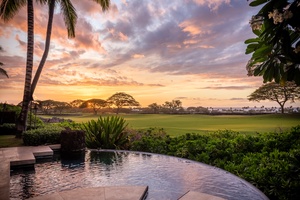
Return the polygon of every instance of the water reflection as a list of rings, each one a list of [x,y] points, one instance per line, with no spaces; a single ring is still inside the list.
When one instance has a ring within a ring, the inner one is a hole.
[[[55,191],[59,191],[81,187],[116,186],[131,185],[145,185],[149,186],[149,191],[147,199],[177,199],[183,194],[190,190],[198,191],[232,200],[262,200],[267,199],[261,192],[245,181],[225,171],[200,163],[174,157],[152,154],[148,154],[136,152],[118,151],[88,151],[85,155],[77,159],[69,159],[61,158],[60,161],[56,159],[51,162],[36,164],[35,169],[35,173],[20,173],[12,174],[11,179],[11,197],[20,196],[27,198],[31,196],[36,196],[44,194],[49,194]]]

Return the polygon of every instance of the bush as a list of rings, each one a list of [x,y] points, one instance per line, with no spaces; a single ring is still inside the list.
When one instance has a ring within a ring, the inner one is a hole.
[[[34,114],[30,113],[28,113],[27,124],[27,128],[28,130],[33,129],[41,128],[45,127],[45,125],[43,121],[38,117],[34,116]]]
[[[62,130],[64,130],[64,128],[57,126],[46,126],[46,127],[29,130],[24,132],[23,137],[23,139],[24,145],[29,146],[35,146],[49,144],[59,144],[60,142],[60,135]]]
[[[165,134],[163,135],[158,134],[151,129],[145,133],[141,132],[141,136],[136,138],[131,147],[132,150],[143,151],[165,154],[181,157],[209,164],[226,170],[248,181],[257,187],[271,199],[300,199],[300,124],[289,131],[280,133],[266,133],[253,136],[240,134],[240,133],[228,130],[220,131],[204,135],[188,133],[184,135],[172,138]]]
[[[97,121],[93,120],[90,121],[82,124],[82,128],[85,132],[86,140],[86,146],[89,148],[98,149],[96,148],[109,149],[125,149],[129,142],[128,134],[125,130],[127,126],[126,121],[122,118],[118,116],[114,116],[108,117],[103,118],[100,116]]]
[[[131,145],[130,149],[132,150],[148,152],[166,154],[169,152],[168,145],[170,137],[167,135],[163,129],[154,128],[150,128],[146,131],[140,130],[134,133],[131,133],[130,137],[131,139]]]
[[[14,124],[9,123],[5,123],[1,125],[0,126],[0,135],[12,135],[16,134],[16,125]]]

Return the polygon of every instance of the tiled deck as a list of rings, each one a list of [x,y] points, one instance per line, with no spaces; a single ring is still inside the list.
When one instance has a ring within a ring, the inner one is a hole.
[[[39,196],[31,199],[34,200],[67,200],[86,199],[91,200],[95,199],[100,200],[142,200],[146,198],[148,189],[148,186],[119,186],[117,187],[107,187],[85,188],[78,188],[73,190],[58,192],[49,195]],[[10,182],[10,167],[22,166],[27,165],[34,165],[36,161],[36,157],[46,157],[54,155],[52,149],[56,149],[60,147],[59,145],[53,145],[49,146],[25,147],[0,148],[0,177],[1,175],[0,184],[0,200],[9,200]],[[178,199],[181,200],[223,200],[222,198],[213,196],[210,195],[192,191],[186,191],[188,192]]]

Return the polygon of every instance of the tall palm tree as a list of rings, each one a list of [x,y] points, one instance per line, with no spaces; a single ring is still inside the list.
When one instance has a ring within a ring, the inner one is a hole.
[[[42,58],[35,75],[31,86],[31,98],[33,99],[32,97],[36,87],[38,81],[42,71],[48,55],[49,51],[51,37],[52,27],[55,5],[57,0],[48,0],[49,6],[49,15],[47,29],[45,47],[44,52]],[[65,25],[66,25],[68,33],[68,37],[71,38],[75,37],[75,27],[77,19],[77,16],[76,11],[70,0],[61,0],[57,1],[60,3],[61,8],[61,12],[64,18]],[[94,1],[101,6],[103,11],[109,10],[108,9],[110,5],[110,0],[92,0]]]
[[[28,30],[27,35],[27,50],[26,67],[26,71],[24,89],[22,108],[21,112],[16,124],[18,132],[17,137],[21,137],[21,133],[26,129],[27,116],[28,112],[28,108],[31,96],[30,97],[31,87],[32,72],[33,64],[34,42],[34,15],[33,0],[2,0],[2,3],[0,5],[0,15],[3,20],[7,21],[14,17],[20,8],[27,5],[27,26]]]
[[[48,55],[49,51],[53,20],[55,5],[56,1],[60,3],[66,26],[67,26],[68,34],[69,38],[75,37],[75,26],[77,17],[75,9],[70,0],[36,0],[42,3],[48,2],[49,6],[49,16],[47,28],[46,43],[44,52],[40,63],[35,75],[33,82],[31,84],[32,74],[33,59],[34,33],[33,34],[34,26],[34,21],[33,0],[3,0],[0,6],[0,12],[1,18],[7,21],[13,17],[21,7],[27,4],[28,8],[27,10],[28,14],[28,37],[27,50],[26,73],[25,79],[24,94],[22,104],[22,109],[19,117],[17,123],[18,137],[26,128],[26,124],[30,101],[33,99],[32,96],[36,87],[38,80],[40,76]],[[105,11],[109,8],[110,0],[92,0],[101,5],[103,11]]]
[[[5,70],[2,68],[0,68],[0,74],[5,75],[8,79],[9,77],[7,73],[6,70]],[[3,66],[4,65],[1,61],[0,64],[0,66]],[[2,47],[0,45],[0,51],[2,51]]]

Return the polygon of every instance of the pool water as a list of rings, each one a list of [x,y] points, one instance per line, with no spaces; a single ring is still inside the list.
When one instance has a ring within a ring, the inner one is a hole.
[[[33,169],[25,170],[15,170],[11,172],[10,187],[10,199],[23,199],[81,187],[117,186],[132,185],[149,186],[147,200],[177,199],[190,190],[209,194],[231,200],[261,200],[268,199],[265,195],[249,183],[226,171],[201,163],[184,159],[169,156],[139,152],[119,151],[88,151],[79,158],[75,159],[64,159],[57,155],[52,159],[45,162],[38,162]]]

